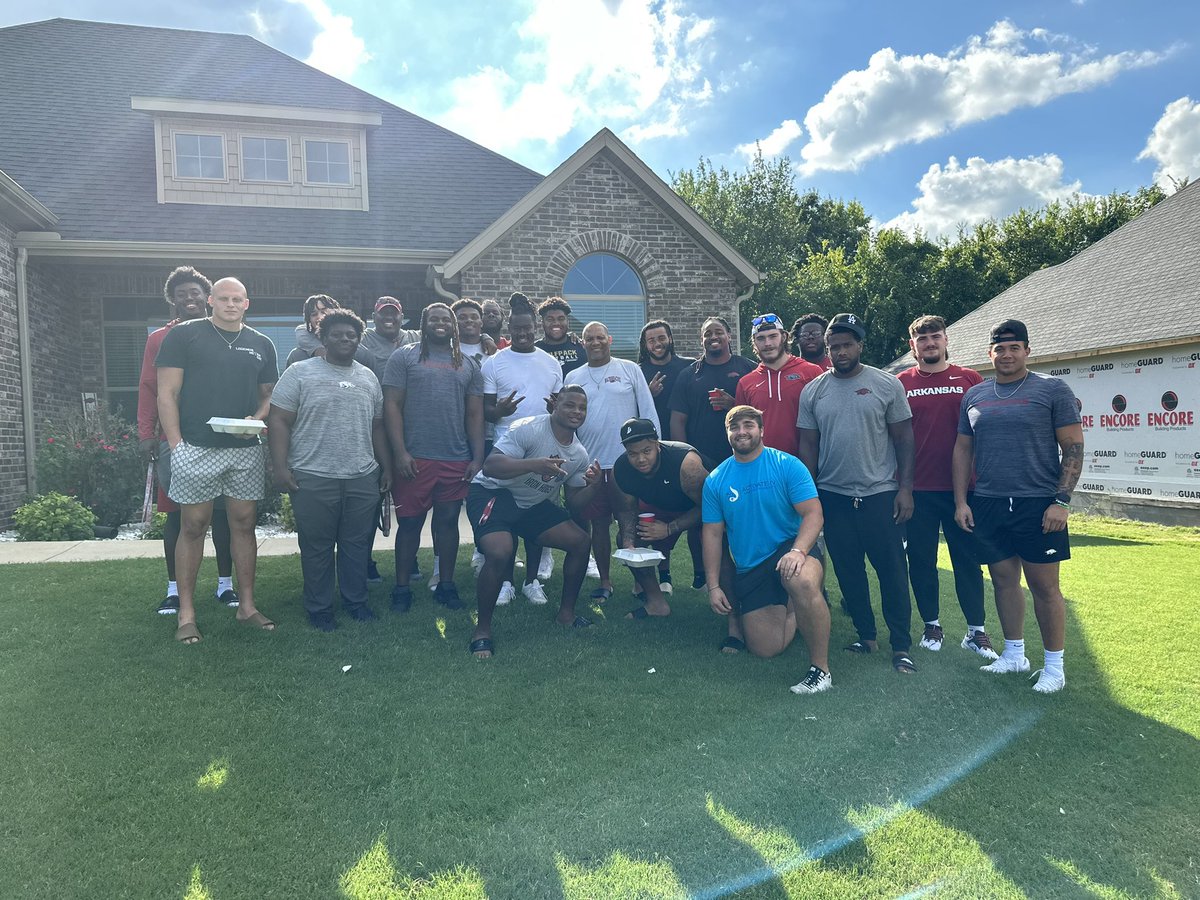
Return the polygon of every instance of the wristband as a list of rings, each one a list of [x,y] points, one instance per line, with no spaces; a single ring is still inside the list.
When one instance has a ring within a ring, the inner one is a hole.
[[[793,552],[800,553],[807,556],[807,551],[797,548],[793,547],[786,552]]]
[[[1070,508],[1070,503],[1068,502],[1062,501],[1056,498],[1054,501],[1054,505],[1056,505],[1062,508],[1069,510]]]
[[[1069,506],[1072,498],[1070,493],[1066,492],[1057,492],[1053,500],[1058,504],[1065,507]]]

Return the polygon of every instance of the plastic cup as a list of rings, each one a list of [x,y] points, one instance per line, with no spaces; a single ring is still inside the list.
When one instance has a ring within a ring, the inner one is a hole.
[[[650,524],[656,521],[656,514],[650,512],[639,513],[639,524]]]

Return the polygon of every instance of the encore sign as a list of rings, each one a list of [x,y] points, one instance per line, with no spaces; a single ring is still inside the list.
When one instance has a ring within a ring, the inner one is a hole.
[[[1085,461],[1077,490],[1092,493],[1171,500],[1200,505],[1200,343],[1131,353],[1113,354],[1032,366],[1034,370],[1063,379],[1072,389],[1080,406],[1085,442]]]

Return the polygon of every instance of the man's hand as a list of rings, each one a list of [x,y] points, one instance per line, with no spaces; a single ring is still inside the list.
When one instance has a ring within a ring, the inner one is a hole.
[[[714,612],[720,615],[729,615],[732,611],[732,606],[722,588],[715,586],[709,589],[709,598],[710,606]]]
[[[157,459],[160,443],[157,437],[153,437],[139,441],[139,451],[145,461],[148,462]]]
[[[299,486],[291,470],[287,468],[273,472],[273,481],[275,489],[282,493],[290,493],[299,490]]]
[[[236,436],[244,440],[257,441],[262,434],[265,433],[265,428],[264,431],[257,434],[252,433],[248,434],[238,434]],[[252,415],[243,417],[246,420],[256,420],[255,416]]]
[[[597,460],[593,460],[584,473],[585,486],[590,486],[596,483],[600,480],[602,474],[602,470]]]
[[[1067,526],[1069,511],[1066,507],[1061,506],[1056,503],[1052,503],[1046,510],[1043,516],[1042,524],[1043,528],[1043,533],[1047,534],[1065,530]]]
[[[390,492],[392,485],[393,478],[390,469],[382,468],[380,476],[380,493],[383,494]]]
[[[553,413],[556,407],[558,396],[558,392],[554,392],[545,398],[545,402],[547,413]]]
[[[502,399],[498,398],[495,407],[497,418],[505,418],[514,414],[517,409],[519,404],[524,401],[525,396],[517,397],[515,389],[508,397]]]
[[[728,393],[720,389],[715,389],[718,395],[715,399],[710,392],[710,405],[714,411],[725,412],[732,408],[735,403],[735,398]]]
[[[401,477],[410,480],[415,478],[419,470],[413,457],[408,452],[398,452],[393,455],[395,456],[393,470]]]
[[[897,493],[894,503],[894,520],[896,524],[902,524],[911,519],[914,509],[913,491],[901,488]]]
[[[482,470],[483,460],[473,458],[469,463],[462,479],[465,482],[469,482]]]
[[[556,478],[565,476],[565,470],[563,467],[563,458],[556,456],[541,458],[534,458],[530,460],[532,466],[531,473],[540,475],[544,478]]]
[[[968,504],[964,503],[956,505],[954,517],[956,523],[959,527],[968,532],[973,532],[974,526],[973,512]]]
[[[669,525],[656,519],[649,522],[639,519],[637,527],[637,533],[638,537],[644,540],[652,542],[664,540],[670,536]]]
[[[486,356],[494,355],[497,351],[497,346],[493,338],[485,332],[481,336],[481,349]]]
[[[780,559],[777,565],[777,571],[783,579],[788,580],[792,579],[798,576],[803,566],[808,559],[807,553],[803,553],[798,551],[787,551]]]
[[[647,383],[652,396],[657,397],[662,392],[664,385],[664,378],[663,373],[659,372]]]

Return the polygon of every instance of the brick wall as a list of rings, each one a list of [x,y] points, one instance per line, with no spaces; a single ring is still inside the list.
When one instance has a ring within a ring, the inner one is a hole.
[[[22,409],[17,332],[16,301],[16,254],[13,245],[14,231],[6,224],[0,221],[0,529],[11,525],[11,513],[24,499],[26,491]]]
[[[663,318],[672,324],[677,352],[694,357],[700,353],[699,327],[705,318],[716,313],[733,322],[736,315],[736,289],[733,275],[707,253],[693,238],[608,161],[600,156],[561,187],[489,251],[462,273],[458,294],[477,298],[494,297],[504,300],[515,289],[527,293],[535,302],[562,293],[563,280],[575,261],[591,252],[604,251],[624,257],[641,276],[648,298],[648,319]]]

